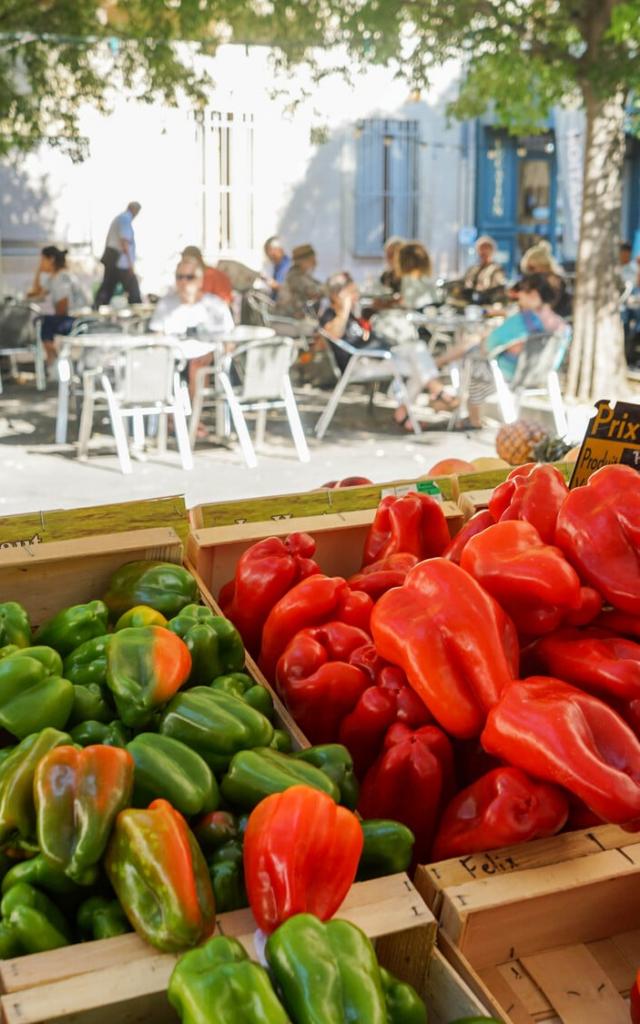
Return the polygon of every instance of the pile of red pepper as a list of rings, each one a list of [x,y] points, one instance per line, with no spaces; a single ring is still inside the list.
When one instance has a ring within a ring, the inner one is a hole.
[[[382,499],[365,541],[361,571],[349,579],[325,576],[314,560],[314,539],[304,533],[262,541],[246,551],[222,596],[224,608],[312,743],[342,742],[350,750],[361,786],[358,808],[364,818],[393,817],[416,832],[416,858],[421,861],[498,847],[605,820],[640,829],[640,476],[628,466],[604,466],[584,487],[569,491],[561,474],[550,465],[528,465],[515,469],[493,493],[488,509],[474,515],[452,540],[440,502],[419,492]]]

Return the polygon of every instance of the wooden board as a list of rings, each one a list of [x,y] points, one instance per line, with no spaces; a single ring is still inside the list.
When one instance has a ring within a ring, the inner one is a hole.
[[[35,546],[42,543],[65,540],[100,534],[106,534],[161,527],[171,527],[182,541],[186,540],[189,528],[189,521],[183,496],[170,497],[74,509],[61,509],[0,517],[0,551],[14,547]]]
[[[364,510],[312,516],[301,518],[205,528],[192,531],[188,544],[189,557],[214,597],[218,595],[221,587],[234,576],[237,563],[243,552],[256,541],[272,536],[283,537],[292,532],[307,532],[316,539],[316,552],[314,557],[326,574],[348,577],[360,570],[365,537],[375,513],[375,507]],[[452,537],[463,525],[463,515],[456,503],[444,501],[443,508]]]
[[[415,883],[424,900],[437,916],[440,912],[444,892],[449,888],[476,880],[530,868],[543,867],[612,849],[621,848],[629,844],[630,834],[616,825],[603,825],[591,829],[567,833],[506,848],[468,855],[418,867],[415,879]]]
[[[400,480],[387,483],[348,488],[330,489],[321,488],[312,491],[199,505],[190,510],[190,519],[192,530],[207,528],[266,521],[290,520],[305,517],[357,511],[376,508],[382,496],[388,493],[402,493],[419,481],[413,480]],[[455,501],[457,497],[457,483],[455,475],[432,478],[439,488],[445,500]]]
[[[612,826],[599,829],[564,837],[566,850],[576,856],[554,863],[550,847],[538,844],[523,844],[522,851],[537,845],[539,850],[521,858],[534,867],[511,866],[485,875],[480,872],[462,882],[455,882],[460,862],[443,862],[443,876],[451,866],[450,884],[440,890],[438,910],[442,951],[476,996],[507,1024],[628,1024],[628,994],[640,962],[640,844],[615,845],[607,849],[600,848],[618,839]],[[494,863],[507,863],[509,851],[499,851],[491,857]],[[417,881],[422,888],[431,868],[421,869]]]
[[[166,987],[177,957],[160,953],[141,943],[133,942],[130,935],[98,943],[89,943],[81,949],[90,951],[81,961],[81,972],[71,976],[62,950],[0,963],[0,979],[5,986],[7,978],[14,987],[0,998],[4,1024],[38,1024],[45,1021],[71,1021],[83,1024],[126,1022],[175,1020],[166,1000]],[[405,874],[354,885],[338,915],[355,923],[375,942],[381,962],[399,976],[413,984],[423,993],[428,987],[428,968],[436,934],[435,920]],[[239,938],[251,956],[255,955],[254,941],[255,923],[248,910],[219,916],[216,932]],[[458,1003],[475,1013],[476,999],[464,989]],[[440,973],[450,987],[454,984],[451,971],[441,968]],[[39,974],[34,975],[34,963],[37,959]],[[21,977],[26,987],[18,987]]]

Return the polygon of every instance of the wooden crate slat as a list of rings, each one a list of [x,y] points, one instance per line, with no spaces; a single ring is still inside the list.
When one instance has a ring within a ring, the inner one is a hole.
[[[35,986],[12,991],[0,998],[5,1024],[40,1024],[45,1021],[75,1020],[79,1024],[94,1024],[94,1017],[106,1021],[110,1010],[112,1020],[134,1022],[145,1018],[137,1015],[143,1006],[149,1020],[164,1019],[166,1015],[166,988],[176,957],[147,948],[148,954],[132,960],[125,957],[114,963],[104,959],[104,948],[99,952],[103,959],[94,958],[94,968],[71,978],[67,975],[54,980],[50,969],[48,979]],[[424,989],[426,965],[435,941],[436,922],[405,875],[396,875],[384,880],[361,883],[354,886],[338,915],[357,924],[375,941],[381,961],[400,976]],[[251,955],[255,955],[254,945],[255,923],[249,911],[220,915],[218,922],[220,933],[237,937]],[[125,947],[121,940],[106,940],[118,945],[122,952]],[[65,970],[59,957],[56,962],[58,971]],[[87,943],[87,950],[102,944]],[[386,894],[383,900],[377,898],[382,891]],[[366,902],[369,895],[374,902]]]
[[[60,509],[0,517],[0,550],[95,535],[158,527],[171,527],[184,542],[189,531],[189,522],[183,496],[176,495],[163,498],[152,499],[74,509]]]
[[[435,947],[427,963],[425,990],[429,1011],[429,1024],[448,1024],[453,1019],[475,1016],[483,1016],[486,1012],[484,1006],[466,983],[455,974],[450,965],[439,950]]]
[[[629,841],[629,833],[614,825],[604,825],[593,829],[567,833],[497,850],[463,856],[419,867],[415,877],[416,885],[423,898],[435,913],[439,913],[443,890],[475,880],[505,874],[530,868],[544,867],[556,863],[626,846]]]
[[[383,493],[396,489],[400,492],[419,480],[401,480],[388,483],[349,488],[329,489],[264,497],[260,497],[198,505],[190,511],[192,529],[198,529],[254,522],[287,520],[311,516],[320,516],[337,512],[349,512],[377,507]],[[457,484],[455,476],[431,478],[438,485],[444,500],[454,501],[457,497]]]
[[[508,964],[487,968],[479,973],[481,978],[509,1015],[512,1024],[535,1024],[536,1013],[542,1011],[548,1017],[551,1011],[551,1007],[521,966],[519,961],[512,961]]]
[[[545,993],[563,1024],[583,1024],[587,1021],[601,1022],[605,1024],[628,1024],[629,1016],[628,1007],[596,960],[584,944],[541,953],[523,958],[523,964]]]

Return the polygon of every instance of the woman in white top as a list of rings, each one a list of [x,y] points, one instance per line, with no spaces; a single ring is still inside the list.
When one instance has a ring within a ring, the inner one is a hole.
[[[176,269],[174,290],[158,302],[150,322],[150,330],[182,338],[195,336],[206,340],[229,333],[235,324],[228,306],[219,296],[203,292],[203,264],[192,257],[182,258]],[[188,360],[188,379],[190,395],[194,393],[197,369],[212,362],[212,353]],[[199,424],[198,436],[206,436],[207,431]]]
[[[55,336],[69,334],[75,320],[69,315],[71,310],[83,304],[83,297],[79,285],[66,266],[67,250],[61,250],[54,246],[48,246],[42,249],[40,260],[31,290],[27,294],[28,298],[50,301],[54,311],[43,316],[41,326],[41,335],[48,363],[54,363],[56,356]]]

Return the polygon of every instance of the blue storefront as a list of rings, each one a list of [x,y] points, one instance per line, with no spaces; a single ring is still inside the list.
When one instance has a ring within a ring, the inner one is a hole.
[[[576,140],[562,136],[564,149],[559,160],[556,133],[551,129],[540,135],[515,137],[491,125],[479,123],[477,133],[476,220],[478,232],[495,237],[503,262],[514,272],[523,253],[538,240],[547,238],[559,260],[570,265],[575,258],[575,242],[578,232],[580,181],[582,140],[578,131]],[[633,241],[640,222],[640,141],[628,135],[625,163],[621,236]],[[575,198],[578,191],[577,210]]]

